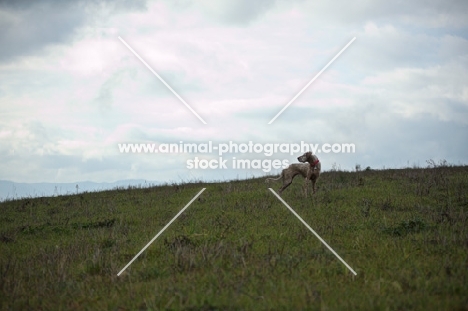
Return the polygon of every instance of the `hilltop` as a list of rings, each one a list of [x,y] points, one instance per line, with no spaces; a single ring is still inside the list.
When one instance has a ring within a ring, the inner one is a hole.
[[[158,309],[185,310],[279,310],[291,309],[368,310],[380,309],[450,310],[467,308],[468,276],[466,263],[468,240],[468,166],[441,166],[430,168],[368,170],[357,172],[332,171],[323,173],[318,182],[318,191],[314,197],[304,198],[301,189],[303,180],[299,178],[283,193],[283,198],[358,274],[354,277],[268,190],[268,185],[277,191],[281,182],[265,185],[264,178],[215,183],[190,183],[141,188],[137,187],[54,197],[11,200],[0,203],[0,298],[2,309],[82,310],[154,310]],[[119,278],[118,273],[203,187],[207,189]]]

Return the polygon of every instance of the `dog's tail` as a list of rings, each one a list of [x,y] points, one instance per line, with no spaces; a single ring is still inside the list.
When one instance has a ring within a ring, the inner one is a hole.
[[[283,176],[282,172],[279,177],[275,179],[273,178],[267,178],[265,181],[265,183],[269,183],[270,180],[275,181],[276,181],[282,178]]]

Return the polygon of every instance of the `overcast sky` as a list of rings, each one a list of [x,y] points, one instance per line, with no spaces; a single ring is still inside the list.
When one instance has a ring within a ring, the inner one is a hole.
[[[69,182],[84,181],[109,182],[125,179],[177,182],[193,180],[223,180],[265,175],[261,170],[187,170],[186,161],[200,154],[121,154],[118,143],[230,142],[279,143],[354,143],[357,152],[349,154],[318,154],[325,171],[335,166],[351,171],[358,164],[375,168],[396,168],[417,165],[426,167],[426,159],[445,160],[454,164],[468,164],[468,23],[466,1],[265,1],[184,1],[76,1],[41,0],[37,1],[0,1],[0,179],[21,182]],[[269,126],[268,122],[355,36],[355,41],[293,104]],[[120,36],[206,121],[206,126],[144,66],[118,38]],[[295,162],[298,155],[276,154],[272,157],[248,155],[244,158],[277,159]],[[217,158],[216,154],[200,155],[205,159]]]

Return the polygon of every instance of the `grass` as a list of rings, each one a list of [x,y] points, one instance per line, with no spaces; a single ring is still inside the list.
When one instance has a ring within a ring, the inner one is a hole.
[[[323,173],[318,183],[318,193],[312,198],[305,199],[301,191],[302,181],[298,179],[282,194],[285,201],[358,273],[355,277],[268,190],[263,178],[212,184],[196,183],[144,188],[133,188],[58,197],[14,200],[0,203],[0,301],[2,310],[385,310],[466,310],[468,306],[468,223],[468,166],[455,167],[434,165],[430,168],[349,172],[335,171]],[[205,186],[205,191],[119,278],[117,274],[190,200]],[[276,189],[280,186],[278,182],[271,185]]]

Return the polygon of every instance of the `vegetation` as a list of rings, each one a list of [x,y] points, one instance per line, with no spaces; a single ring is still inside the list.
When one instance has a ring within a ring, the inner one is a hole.
[[[355,173],[336,170],[323,173],[319,181],[317,194],[312,198],[304,199],[302,191],[302,180],[298,179],[282,194],[285,200],[357,273],[356,277],[268,191],[263,178],[210,184],[192,183],[146,188],[132,188],[57,197],[14,200],[0,203],[0,303],[3,310],[384,310],[460,310],[468,308],[468,223],[468,167],[432,163],[431,167],[393,170],[356,169]],[[204,193],[118,278],[117,273],[205,186]],[[281,184],[273,182],[271,186],[276,190]]]

